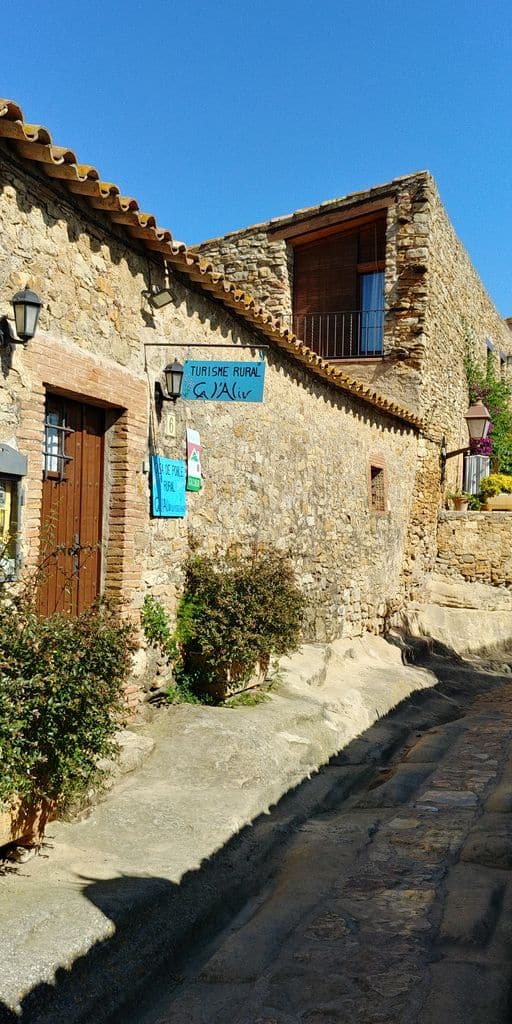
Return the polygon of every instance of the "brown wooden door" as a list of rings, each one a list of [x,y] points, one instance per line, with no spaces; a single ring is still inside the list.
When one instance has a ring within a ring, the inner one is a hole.
[[[43,465],[43,492],[41,526],[41,548],[43,564],[39,589],[39,609],[44,616],[60,611],[78,614],[93,603],[100,591],[104,440],[105,419],[103,410],[97,407],[72,401],[49,393],[47,397]]]

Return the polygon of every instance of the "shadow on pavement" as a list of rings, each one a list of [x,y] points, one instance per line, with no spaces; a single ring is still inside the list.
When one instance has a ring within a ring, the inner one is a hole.
[[[269,812],[258,817],[176,885],[163,878],[123,876],[106,880],[81,879],[84,895],[116,926],[113,936],[96,944],[68,969],[58,968],[53,984],[39,984],[22,999],[20,1015],[0,1002],[0,1024],[98,1024],[137,1019],[138,991],[163,984],[169,989],[180,981],[180,972],[193,947],[212,938],[265,882],[278,860],[285,841],[309,815],[338,807],[349,794],[367,787],[377,767],[384,764],[414,736],[436,725],[461,717],[472,699],[512,682],[508,660],[512,660],[512,646],[491,656],[482,649],[482,666],[464,661],[451,650],[427,639],[404,638],[397,634],[388,638],[401,647],[404,661],[432,670],[439,682],[433,687],[415,692],[339,752],[313,776],[285,794]]]

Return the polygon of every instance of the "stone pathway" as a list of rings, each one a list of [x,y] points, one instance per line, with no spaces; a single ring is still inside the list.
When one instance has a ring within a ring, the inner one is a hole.
[[[512,684],[474,701],[465,717],[414,736],[371,785],[303,824],[285,849],[278,869],[264,891],[254,898],[207,951],[203,951],[178,987],[140,1000],[135,1011],[121,1014],[115,1020],[142,1024],[352,1024],[503,1024],[510,1019],[512,916]]]

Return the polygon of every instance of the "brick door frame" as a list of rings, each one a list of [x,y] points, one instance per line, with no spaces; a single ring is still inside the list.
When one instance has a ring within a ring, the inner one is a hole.
[[[101,356],[85,351],[73,343],[60,341],[40,332],[22,351],[16,350],[13,356],[13,368],[19,371],[23,384],[20,399],[20,418],[17,436],[18,449],[29,458],[25,486],[25,502],[22,519],[21,536],[25,567],[36,566],[39,557],[41,534],[42,484],[42,458],[46,397],[47,391],[63,394],[72,400],[104,406],[110,424],[108,449],[110,485],[108,491],[109,506],[104,512],[106,547],[104,555],[103,590],[105,595],[119,602],[122,609],[134,622],[138,621],[137,607],[143,587],[143,560],[141,556],[141,538],[149,536],[148,488],[142,465],[147,453],[148,425],[148,387],[145,379]]]

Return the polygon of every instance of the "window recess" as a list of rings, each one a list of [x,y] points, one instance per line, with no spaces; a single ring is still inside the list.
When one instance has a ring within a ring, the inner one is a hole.
[[[293,330],[306,344],[326,360],[381,357],[383,351],[385,254],[386,244],[386,217],[382,214],[368,223],[366,218],[359,226],[356,222],[335,234],[331,233],[294,246],[293,315]]]
[[[66,465],[73,459],[65,453],[65,443],[67,436],[73,432],[72,428],[68,427],[66,423],[65,414],[61,408],[48,409],[45,420],[43,455],[43,478],[65,480]]]
[[[371,512],[383,513],[388,510],[387,489],[387,472],[384,460],[380,456],[371,457],[368,468],[368,484],[369,506]]]

